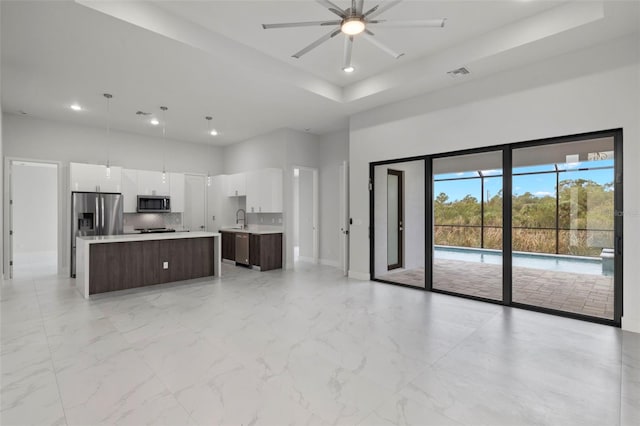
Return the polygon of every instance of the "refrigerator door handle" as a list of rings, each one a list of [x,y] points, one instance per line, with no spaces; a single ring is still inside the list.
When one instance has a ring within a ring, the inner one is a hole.
[[[105,223],[104,224],[105,219],[104,202],[104,197],[100,196],[101,202],[101,235],[104,231]]]
[[[99,229],[100,226],[98,214],[99,212],[99,201],[97,196],[95,199],[95,206],[94,225],[94,229],[96,233],[96,235],[99,235],[100,234]]]

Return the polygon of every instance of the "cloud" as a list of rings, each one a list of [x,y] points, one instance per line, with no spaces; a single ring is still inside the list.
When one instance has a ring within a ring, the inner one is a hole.
[[[555,195],[551,192],[543,191],[537,191],[539,192],[535,192],[534,195],[540,197],[548,196],[552,196]]]

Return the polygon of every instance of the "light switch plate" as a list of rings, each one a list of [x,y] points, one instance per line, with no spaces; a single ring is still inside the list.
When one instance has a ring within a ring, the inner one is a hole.
[[[169,267],[169,262],[165,261],[164,263],[163,261],[163,269],[168,269]]]

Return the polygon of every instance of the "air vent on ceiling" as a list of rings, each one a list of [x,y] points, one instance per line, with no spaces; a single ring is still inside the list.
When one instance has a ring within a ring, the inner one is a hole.
[[[452,78],[456,78],[465,75],[469,74],[470,72],[466,67],[463,67],[447,72],[448,76],[449,74]]]

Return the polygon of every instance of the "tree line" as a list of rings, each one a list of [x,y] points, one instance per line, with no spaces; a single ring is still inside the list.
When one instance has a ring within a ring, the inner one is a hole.
[[[513,227],[512,242],[514,251],[568,254],[582,256],[598,256],[603,248],[613,247],[614,211],[614,198],[613,183],[600,184],[589,179],[567,179],[560,181],[556,190],[558,197],[554,194],[540,196],[527,192],[512,197],[512,221]],[[439,245],[501,249],[502,245],[502,205],[503,195],[501,191],[484,201],[484,213],[479,199],[470,194],[458,200],[450,201],[446,193],[442,192],[436,196],[434,206],[435,244]],[[482,223],[482,216],[484,216],[484,230],[480,227]]]

